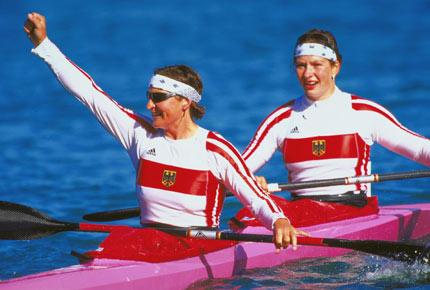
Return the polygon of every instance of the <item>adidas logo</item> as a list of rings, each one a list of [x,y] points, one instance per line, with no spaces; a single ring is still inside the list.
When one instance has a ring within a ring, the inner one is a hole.
[[[146,153],[149,155],[156,156],[156,153],[155,148],[150,148],[152,149],[149,149]]]
[[[299,133],[298,127],[296,126],[292,129],[291,129],[290,133]]]

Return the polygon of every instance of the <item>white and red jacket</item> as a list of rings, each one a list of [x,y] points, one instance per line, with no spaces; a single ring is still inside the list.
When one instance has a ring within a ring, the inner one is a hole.
[[[371,170],[370,153],[370,146],[375,142],[395,152],[430,167],[430,140],[415,133],[402,126],[388,110],[376,103],[341,91],[336,87],[334,94],[326,100],[313,102],[304,96],[287,103],[274,111],[262,122],[250,143],[244,151],[243,156],[251,170],[255,172],[270,159],[276,150],[281,150],[288,172],[290,182],[299,182],[370,174]],[[299,195],[315,195],[340,194],[349,191],[367,190],[370,196],[370,184],[361,185],[335,186],[329,187],[297,190],[292,193]]]
[[[47,37],[38,47],[31,51],[42,58],[50,67],[62,85],[80,101],[89,108],[99,121],[122,145],[127,151],[136,170],[136,190],[141,209],[141,223],[161,223],[184,227],[195,226],[215,227],[219,225],[220,215],[224,199],[223,184],[237,196],[242,203],[251,209],[267,228],[271,229],[276,219],[285,217],[282,212],[257,184],[253,175],[246,165],[239,152],[221,136],[200,127],[195,135],[188,139],[172,140],[165,137],[163,130],[155,130],[148,120],[121,106],[98,87],[90,76],[64,56],[61,52]]]

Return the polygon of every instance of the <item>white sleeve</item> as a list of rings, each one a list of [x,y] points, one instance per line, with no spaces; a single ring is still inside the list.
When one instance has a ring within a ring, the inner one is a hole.
[[[57,46],[47,38],[35,48],[31,52],[43,59],[48,65],[59,81],[63,86],[67,90],[86,106],[88,107],[102,125],[115,137],[116,137],[127,151],[132,147],[134,139],[134,128],[144,126],[146,121],[141,117],[136,115],[132,111],[122,107],[102,90],[97,85],[89,75],[84,71],[64,56]]]
[[[227,141],[220,135],[211,132],[208,137],[207,142],[207,147],[210,157],[211,171],[241,202],[245,206],[259,219],[266,228],[273,229],[274,222],[280,218],[286,218],[282,211],[270,197],[261,188],[257,183],[254,176],[250,170],[246,165],[239,152],[235,149],[233,145]]]
[[[430,167],[430,140],[411,131],[402,125],[397,120],[390,112],[381,106],[377,108],[379,109],[378,113],[370,111],[367,113],[370,120],[372,120],[372,139],[374,141],[390,150],[417,162]]]
[[[260,125],[252,139],[242,155],[252,172],[256,172],[267,162],[268,162],[278,148],[282,147],[283,138],[279,134],[281,128],[285,128],[284,122],[286,122],[291,113],[291,108],[288,106],[282,106],[270,114]]]

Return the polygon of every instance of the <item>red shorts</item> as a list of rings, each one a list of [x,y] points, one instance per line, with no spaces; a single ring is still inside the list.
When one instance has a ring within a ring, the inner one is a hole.
[[[375,214],[379,211],[377,198],[376,196],[367,198],[367,204],[363,207],[358,207],[331,202],[322,202],[309,199],[299,199],[294,201],[290,201],[275,195],[271,195],[271,197],[278,205],[290,220],[291,224],[295,227],[302,227],[357,217]],[[247,208],[242,208],[230,222],[230,225],[232,229],[242,228],[248,226],[262,226],[262,225]]]

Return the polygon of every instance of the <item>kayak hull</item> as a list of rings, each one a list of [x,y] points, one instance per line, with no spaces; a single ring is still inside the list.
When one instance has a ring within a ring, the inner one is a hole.
[[[307,258],[339,256],[351,250],[329,247],[301,246],[295,251],[290,248],[276,253],[272,244],[268,244],[249,242],[242,242],[235,246],[199,256],[176,261],[154,263],[108,259],[96,259],[88,263],[68,267],[0,282],[0,289],[25,289],[62,290],[81,289],[94,290],[101,289],[105,290],[124,289],[184,289],[196,281],[213,278],[226,278],[238,274],[248,269],[272,267],[288,262]],[[396,241],[397,240],[414,240],[430,234],[430,204],[423,204],[388,206],[381,207],[379,214],[302,228],[314,237],[355,239],[360,240],[367,239]],[[251,227],[244,230],[244,233],[269,234],[269,231],[261,227]]]

